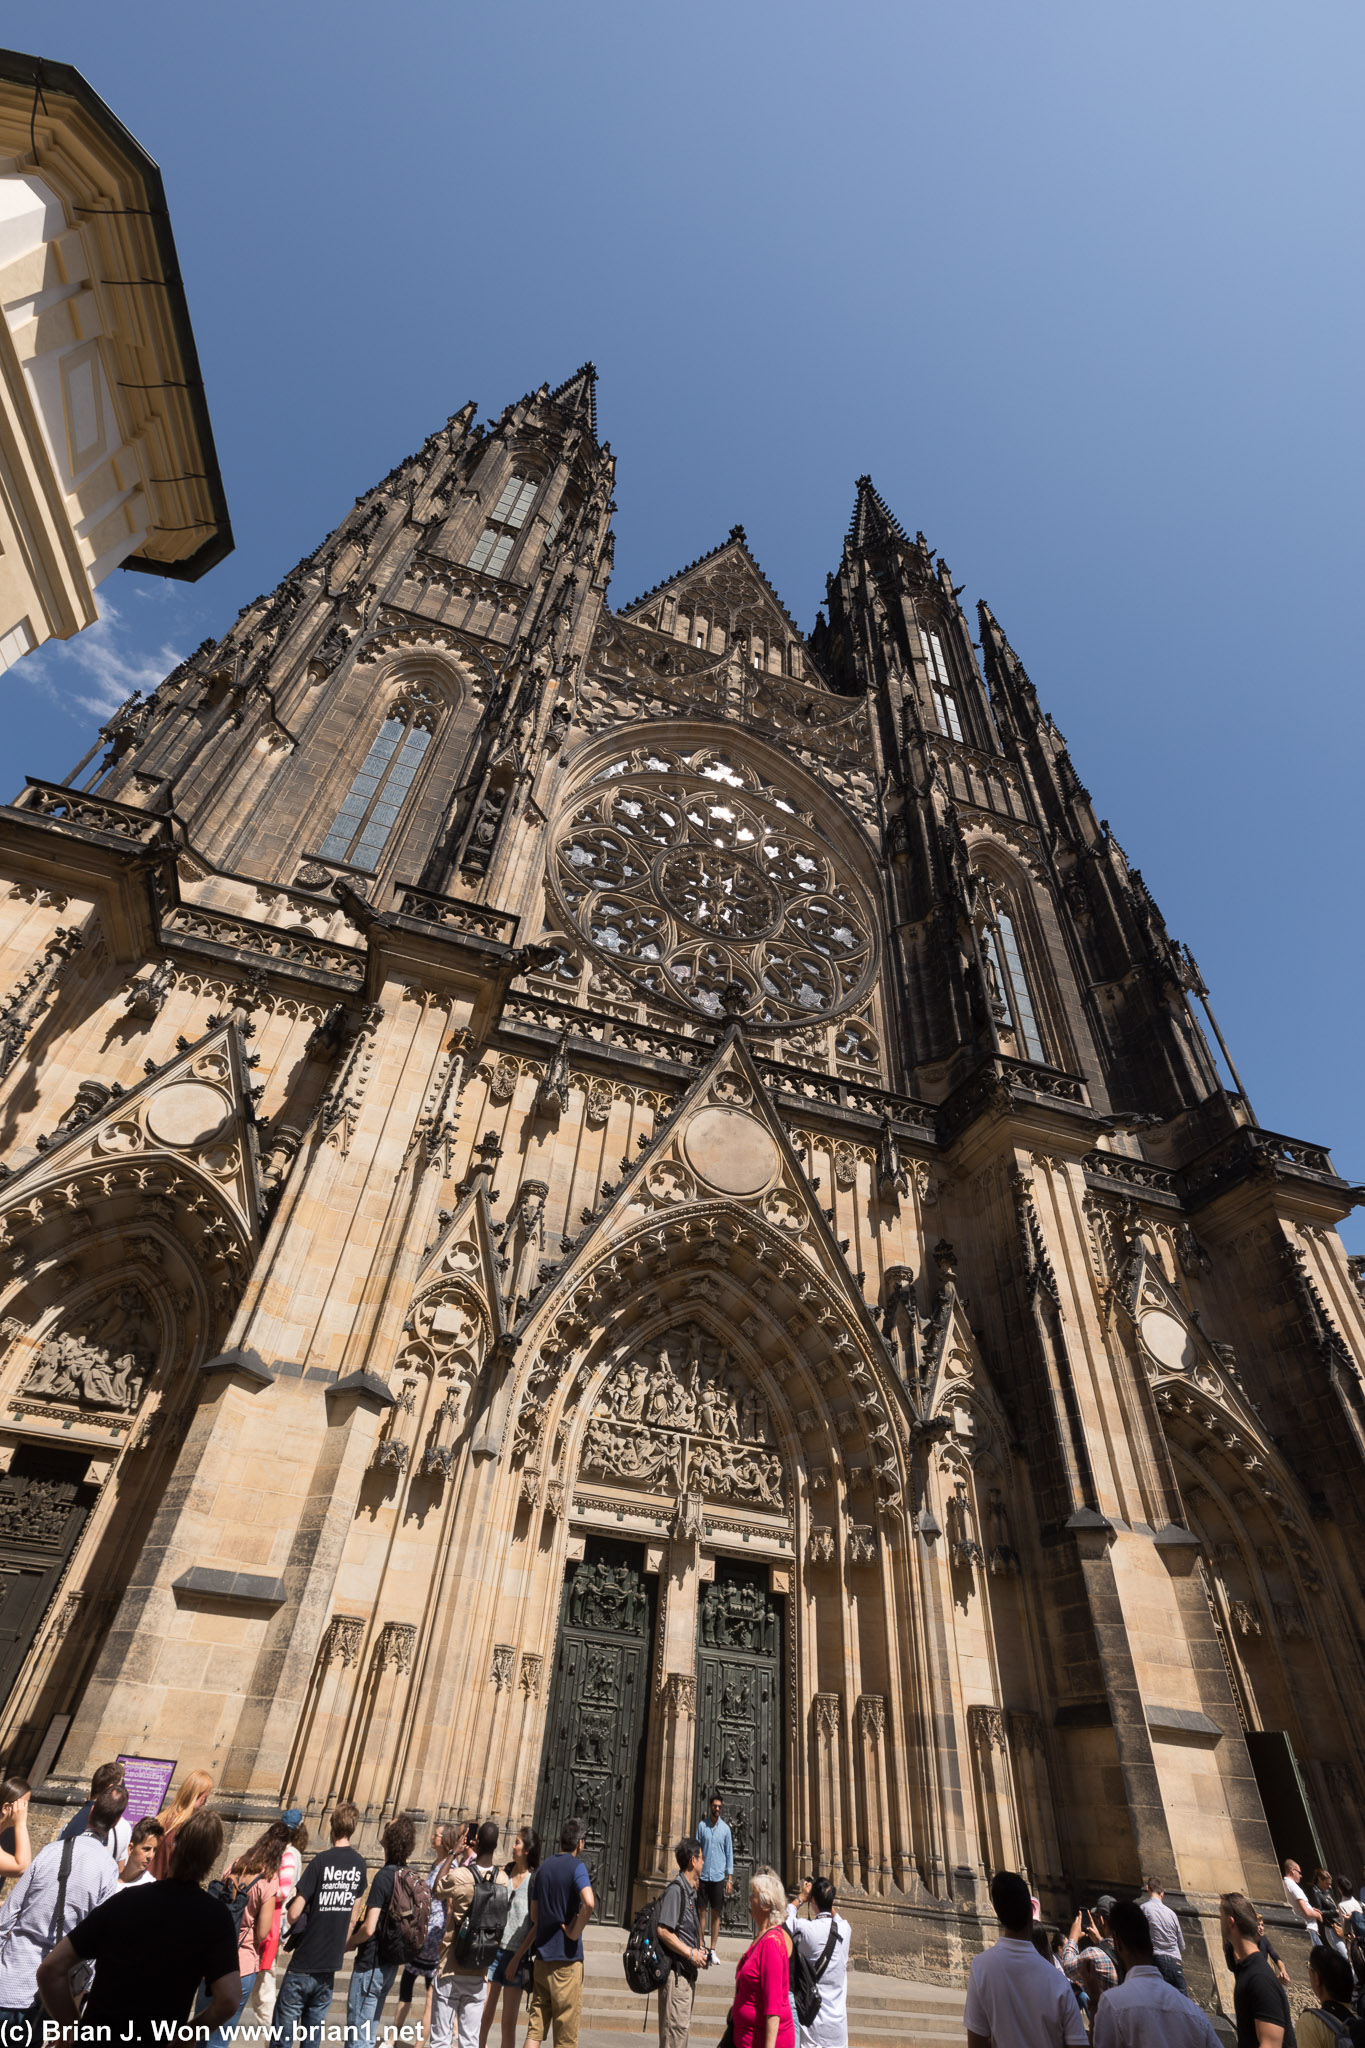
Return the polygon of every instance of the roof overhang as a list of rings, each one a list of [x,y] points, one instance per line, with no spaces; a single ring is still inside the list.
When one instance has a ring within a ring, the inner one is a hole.
[[[107,323],[130,440],[147,432],[177,458],[164,479],[146,479],[154,520],[146,540],[121,566],[194,582],[233,550],[233,538],[192,327],[159,167],[77,70],[63,63],[0,48],[0,156],[14,172],[37,175],[59,195],[74,225],[82,226],[93,260],[93,283],[108,312]]]

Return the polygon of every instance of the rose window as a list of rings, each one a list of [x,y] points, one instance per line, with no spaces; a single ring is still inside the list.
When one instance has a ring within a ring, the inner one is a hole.
[[[860,891],[813,825],[751,771],[711,752],[674,760],[649,751],[611,764],[579,800],[561,829],[553,861],[554,883],[569,919],[579,933],[633,979],[645,998],[669,997],[711,1017],[737,1013],[755,1024],[778,1025],[840,1011],[863,994],[874,964],[870,916]]]

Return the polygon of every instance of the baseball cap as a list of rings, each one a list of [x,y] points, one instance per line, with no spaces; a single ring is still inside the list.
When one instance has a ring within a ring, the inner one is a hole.
[[[1096,1909],[1108,1916],[1114,1908],[1117,1902],[1111,1894],[1100,1895],[1096,1902]]]
[[[299,1826],[303,1818],[302,1810],[292,1806],[280,1816],[282,1823],[292,1829]]]

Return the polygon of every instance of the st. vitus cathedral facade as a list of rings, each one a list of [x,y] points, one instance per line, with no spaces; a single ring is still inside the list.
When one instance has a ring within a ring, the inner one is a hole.
[[[727,542],[622,610],[609,607],[613,457],[597,437],[591,368],[480,426],[470,405],[363,498],[319,550],[105,731],[106,749],[65,786],[32,782],[2,814],[0,1604],[4,1756],[43,1773],[48,1810],[76,1800],[90,1765],[119,1751],[209,1768],[237,1821],[353,1796],[374,1828],[397,1808],[538,1822],[584,1814],[600,1913],[619,1920],[671,1868],[670,1845],[720,1789],[740,1864],[833,1872],[870,1943],[952,1969],[979,1944],[990,1870],[1024,1868],[1052,1915],[1081,1893],[1161,1875],[1204,1951],[1219,1890],[1279,1900],[1275,1847],[1344,1860],[1365,1841],[1360,1754],[1365,1315],[1335,1228],[1353,1197],[1319,1147],[1264,1131],[1221,1078],[1193,1010],[1199,976],[1102,820],[1000,626],[980,607],[979,653],[947,569],[864,481],[817,629],[802,636],[735,529]]]

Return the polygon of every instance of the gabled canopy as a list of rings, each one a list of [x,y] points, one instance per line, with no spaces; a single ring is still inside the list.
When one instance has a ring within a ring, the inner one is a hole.
[[[710,623],[724,628],[728,643],[748,633],[759,633],[771,641],[794,642],[804,647],[804,637],[748,547],[744,527],[733,526],[727,540],[625,606],[620,616],[660,630],[673,631],[672,624],[661,624],[670,600],[685,610],[689,600]]]

